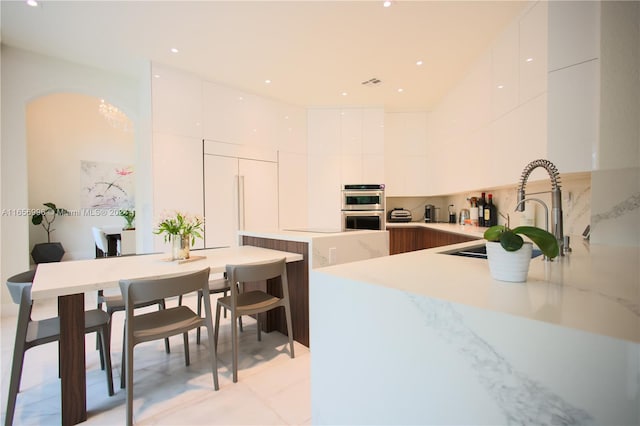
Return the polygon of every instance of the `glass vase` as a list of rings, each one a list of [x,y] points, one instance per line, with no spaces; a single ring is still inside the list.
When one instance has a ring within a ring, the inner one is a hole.
[[[190,255],[190,240],[189,236],[185,235],[174,235],[172,238],[172,260],[182,260],[189,259]]]

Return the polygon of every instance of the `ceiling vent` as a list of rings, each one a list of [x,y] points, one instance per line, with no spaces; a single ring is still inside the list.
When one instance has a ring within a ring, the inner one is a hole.
[[[375,86],[381,83],[381,80],[375,77],[368,80],[362,82],[361,84],[367,86]]]

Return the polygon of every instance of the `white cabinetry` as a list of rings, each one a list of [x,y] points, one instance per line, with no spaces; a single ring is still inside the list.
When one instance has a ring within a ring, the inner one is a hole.
[[[205,247],[238,246],[237,230],[245,229],[254,230],[278,230],[278,167],[276,152],[260,152],[244,147],[221,144],[205,141],[204,170]]]
[[[492,75],[491,94],[493,118],[496,119],[514,109],[518,106],[519,72],[518,61],[519,56],[518,51],[519,29],[515,22],[511,24],[503,33],[501,37],[497,40],[492,50]]]
[[[520,103],[526,102],[546,92],[547,90],[547,66],[548,62],[547,51],[548,36],[546,31],[547,25],[548,2],[538,2],[520,19],[519,44],[519,97]]]
[[[153,64],[152,71],[153,76],[152,85],[152,99],[153,131],[169,134],[191,137],[202,140],[202,80],[197,77],[161,65]]]
[[[202,143],[199,139],[154,132],[153,137],[153,186],[154,213],[156,221],[165,212],[177,210],[193,214],[203,214],[202,190]],[[158,235],[155,239],[155,250],[163,250],[163,240]],[[197,240],[195,248],[202,248],[202,240]]]
[[[429,161],[435,164],[438,160],[437,158],[427,159],[427,113],[386,113],[385,118],[385,158],[386,196],[399,196],[422,195],[428,193],[429,189],[426,181]]]
[[[548,3],[548,61],[549,71],[557,70],[594,59],[599,57],[600,45],[600,2],[592,1],[556,1]]]
[[[307,117],[308,140],[308,167],[309,227],[340,228],[340,190],[342,185],[362,183],[385,183],[384,164],[384,113],[382,108],[309,108]]]
[[[596,167],[595,160],[599,136],[600,87],[600,2],[581,2],[550,2],[548,6],[549,15],[548,62],[548,157],[562,173],[585,171],[589,171]]]
[[[204,134],[204,139],[239,144],[275,148],[277,144],[276,137],[277,133],[276,126],[278,114],[275,102],[255,95],[210,82],[203,82],[203,114],[205,119]]]

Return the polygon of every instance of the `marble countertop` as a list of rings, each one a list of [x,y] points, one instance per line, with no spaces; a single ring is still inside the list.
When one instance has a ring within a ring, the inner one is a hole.
[[[311,243],[313,239],[340,236],[350,236],[367,235],[373,233],[377,233],[382,231],[368,230],[347,231],[343,232],[339,230],[316,228],[301,228],[299,229],[265,230],[251,231],[244,230],[238,231],[238,235],[245,236],[281,240]]]
[[[374,285],[383,286],[484,309],[491,310],[633,342],[640,343],[640,248],[593,245],[572,236],[572,253],[551,262],[545,261],[540,257],[532,259],[527,283],[510,283],[498,281],[491,278],[486,260],[449,255],[445,253],[459,248],[475,246],[483,242],[475,241],[322,268],[315,271]],[[435,224],[436,228],[443,225],[454,227],[458,225]]]

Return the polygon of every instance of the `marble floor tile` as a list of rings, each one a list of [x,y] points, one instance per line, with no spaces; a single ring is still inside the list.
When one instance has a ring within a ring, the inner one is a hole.
[[[230,425],[235,424],[254,425],[310,424],[310,353],[308,348],[294,341],[295,358],[291,360],[287,337],[277,332],[263,333],[261,342],[257,341],[257,322],[249,317],[244,319],[244,332],[240,334],[238,383],[232,383],[231,364],[231,330],[229,317],[221,320],[218,350],[218,370],[220,390],[214,391],[206,329],[202,331],[202,345],[196,345],[195,330],[190,333],[190,366],[185,366],[182,338],[178,335],[170,339],[171,353],[166,355],[163,340],[136,345],[134,359],[134,420],[136,424],[157,425]],[[31,349],[26,353],[20,393],[17,397],[14,425],[48,425],[60,423],[60,384],[57,374],[57,345],[53,343]],[[95,334],[86,336],[87,399],[88,425],[119,425],[125,422],[126,392],[120,388],[122,336],[124,313],[114,313],[112,327],[112,358],[115,395],[108,398],[104,371],[100,370],[98,353],[95,349]],[[2,390],[2,421],[4,421],[15,330],[15,316],[3,316],[1,324]],[[38,302],[34,308],[34,319],[56,315],[57,304],[52,302]],[[95,306],[95,296],[86,294],[86,309]],[[196,297],[186,297],[183,303],[195,309]],[[172,306],[177,302],[168,300],[168,306]]]

